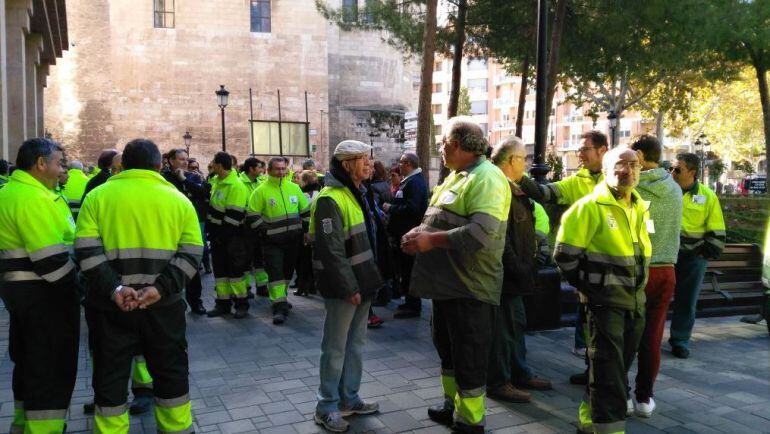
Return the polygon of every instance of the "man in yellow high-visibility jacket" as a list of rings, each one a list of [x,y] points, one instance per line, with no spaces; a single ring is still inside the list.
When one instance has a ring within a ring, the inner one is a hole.
[[[160,175],[161,155],[156,145],[149,140],[137,139],[125,145],[123,157],[124,170],[87,195],[77,224],[75,253],[88,282],[87,304],[95,310],[93,322],[97,326],[88,331],[93,335],[95,410],[94,431],[98,433],[127,433],[129,429],[126,389],[134,354],[143,354],[152,377],[157,429],[161,432],[192,433],[192,415],[189,391],[185,312],[182,291],[197,271],[203,251],[201,234],[196,212],[190,201]]]
[[[90,178],[85,174],[83,164],[79,161],[74,161],[70,164],[70,168],[68,171],[68,179],[62,192],[67,199],[74,218],[76,221],[77,219],[82,199],[87,185]]]
[[[75,224],[64,198],[53,191],[58,181],[59,174],[63,172],[63,147],[50,139],[30,139],[23,143],[18,152],[15,170],[6,186],[0,190],[0,295],[10,315],[9,344],[9,355],[14,364],[12,385],[15,407],[10,433],[60,433],[64,431],[66,416],[76,379],[80,320],[76,268],[70,254],[75,235]]]

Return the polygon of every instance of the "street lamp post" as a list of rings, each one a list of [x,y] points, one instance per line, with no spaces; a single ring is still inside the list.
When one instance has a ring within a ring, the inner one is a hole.
[[[191,134],[187,130],[183,136],[183,139],[186,150],[186,153],[189,155],[190,146],[192,138]]]
[[[377,130],[373,130],[368,134],[370,138],[370,144],[371,148],[370,152],[370,156],[373,160],[373,153],[374,149],[373,140],[374,138],[379,136],[379,132]]]
[[[618,126],[618,120],[617,115],[613,109],[611,109],[607,117],[609,122],[609,125],[611,133],[611,147],[614,148],[617,144],[616,134],[616,130]]]
[[[705,161],[706,155],[705,157],[706,135],[701,133],[698,138],[695,140],[694,144],[696,148],[700,148],[700,177],[702,182],[704,181]]]
[[[226,90],[224,85],[220,85],[220,89],[215,92],[217,96],[218,105],[221,110],[221,114],[222,146],[222,151],[226,151],[226,143],[225,120],[225,107],[227,106],[228,102],[229,91]]]
[[[535,131],[534,162],[530,171],[536,181],[540,183],[544,183],[549,169],[545,162],[545,158],[547,134],[548,114],[546,111],[547,99],[547,58],[548,54],[547,50],[548,28],[548,0],[538,0],[538,9],[537,48],[536,87],[536,108]]]

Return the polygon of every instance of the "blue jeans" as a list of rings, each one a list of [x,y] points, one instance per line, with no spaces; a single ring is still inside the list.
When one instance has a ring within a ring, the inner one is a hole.
[[[349,408],[362,401],[358,394],[361,381],[363,364],[362,357],[362,351],[366,340],[367,322],[371,299],[362,301],[360,305],[353,305],[342,299],[324,299],[326,311],[321,349],[320,366],[320,383],[317,395],[318,400],[316,411],[319,415],[325,415],[335,411],[339,411],[340,407]]]
[[[674,292],[673,313],[671,322],[669,343],[673,346],[680,346],[687,348],[695,322],[696,306],[708,261],[699,255],[684,255],[680,254],[675,268],[676,278],[676,284]]]

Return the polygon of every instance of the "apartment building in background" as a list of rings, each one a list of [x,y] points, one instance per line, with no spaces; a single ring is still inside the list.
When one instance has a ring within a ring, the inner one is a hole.
[[[522,89],[520,76],[508,73],[495,59],[467,58],[463,58],[461,86],[468,88],[472,119],[484,128],[491,145],[515,133],[515,127],[520,93],[526,91],[526,99],[523,123],[522,138],[526,144],[534,143],[536,101],[534,75],[527,89]],[[589,130],[595,129],[610,135],[610,126],[606,113],[600,113],[596,121],[585,115],[586,108],[565,101],[565,93],[558,88],[549,122],[547,153],[554,153],[562,158],[566,175],[578,171],[577,150],[580,146],[580,135]],[[432,105],[437,138],[442,134],[447,118],[449,95],[451,89],[452,59],[437,57],[434,63]],[[624,113],[618,123],[619,133],[619,144],[627,144],[634,136],[655,131],[654,121],[644,119],[640,113],[630,111]]]

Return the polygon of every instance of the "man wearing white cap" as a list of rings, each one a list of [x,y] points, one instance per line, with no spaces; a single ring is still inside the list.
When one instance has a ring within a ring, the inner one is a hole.
[[[318,401],[314,418],[316,423],[333,432],[346,432],[350,425],[342,418],[356,414],[370,414],[379,411],[378,403],[365,403],[358,394],[362,373],[362,351],[366,336],[368,314],[372,296],[383,283],[376,264],[377,230],[376,223],[365,197],[366,190],[361,181],[369,178],[373,167],[369,158],[371,147],[359,141],[347,140],[337,144],[329,173],[324,176],[325,185],[312,205],[310,233],[313,238],[313,265],[317,288],[324,298],[326,312],[321,349]]]

